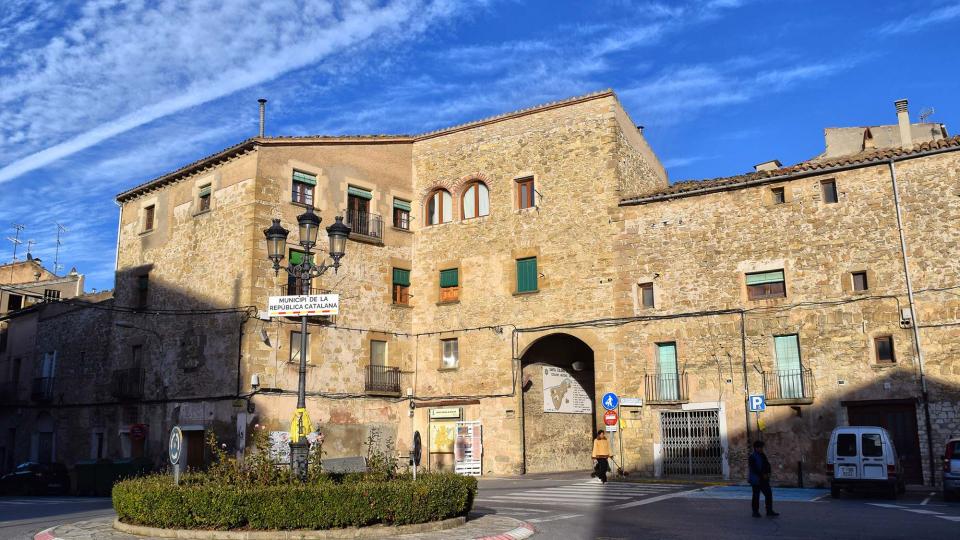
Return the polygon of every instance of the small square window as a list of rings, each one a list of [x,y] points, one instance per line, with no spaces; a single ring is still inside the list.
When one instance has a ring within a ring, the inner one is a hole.
[[[155,216],[155,205],[151,205],[144,208],[144,225],[143,229],[145,232],[148,231],[153,230],[154,226]]]
[[[824,203],[832,204],[838,202],[838,194],[835,180],[823,180],[821,184],[823,199]]]
[[[895,363],[895,355],[892,336],[882,336],[874,338],[876,361],[879,363]]]
[[[527,177],[516,180],[517,188],[517,200],[518,208],[522,209],[534,207],[536,204],[535,198],[534,177]]]
[[[292,180],[292,202],[310,206],[314,205],[314,197],[315,187],[317,183],[316,176],[312,174],[294,170]]]
[[[653,283],[642,283],[638,285],[638,290],[641,301],[644,308],[655,308]]]
[[[538,281],[537,260],[535,256],[530,258],[520,259],[516,261],[516,280],[517,285],[516,292],[520,293],[529,292],[534,292],[538,290]]]
[[[395,198],[393,204],[393,226],[403,230],[409,230],[410,220],[411,202]]]
[[[52,301],[56,301],[60,299],[61,291],[53,289],[45,289],[43,293],[43,297],[44,301],[48,302]]]
[[[773,204],[779,205],[785,203],[785,188],[781,187],[773,188],[771,190],[773,200]]]
[[[454,338],[455,339],[445,339],[441,340],[441,350],[442,356],[441,369],[453,369],[458,367],[459,359],[458,339]]]
[[[290,345],[289,362],[300,363],[301,339],[301,332],[297,331],[290,331]],[[306,362],[310,363],[310,334],[307,332],[307,343]]]
[[[776,271],[759,272],[746,274],[746,281],[748,296],[748,300],[755,300],[786,297],[784,270],[774,270]]]
[[[853,290],[858,292],[863,291],[867,291],[869,287],[867,274],[864,270],[859,272],[852,272],[852,278]]]
[[[207,211],[210,209],[211,195],[211,184],[206,184],[200,188],[199,193],[199,212]]]

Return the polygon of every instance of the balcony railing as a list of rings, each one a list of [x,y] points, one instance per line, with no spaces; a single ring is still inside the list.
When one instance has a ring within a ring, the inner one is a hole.
[[[400,371],[398,367],[394,367],[378,365],[368,365],[366,370],[365,391],[370,393],[396,395],[400,395]]]
[[[281,296],[321,295],[330,292],[327,290],[312,288],[308,289],[304,283],[296,283],[292,282],[280,287]]]
[[[763,373],[764,393],[767,403],[786,402],[784,403],[809,402],[813,400],[813,382],[812,371],[806,368],[793,370],[776,370]]]
[[[33,381],[31,393],[31,400],[41,402],[50,402],[53,398],[53,393],[54,377],[35,377]]]
[[[687,377],[685,373],[664,373],[662,374],[649,374],[645,376],[645,401],[648,403],[680,403],[688,401]]]
[[[118,399],[126,399],[133,400],[143,398],[144,374],[144,369],[140,368],[129,368],[114,370],[112,374],[111,387],[111,392],[114,397]]]
[[[360,235],[377,239],[382,239],[382,227],[383,223],[381,215],[364,212],[360,212],[352,210],[346,210],[347,223],[351,230],[351,235]]]

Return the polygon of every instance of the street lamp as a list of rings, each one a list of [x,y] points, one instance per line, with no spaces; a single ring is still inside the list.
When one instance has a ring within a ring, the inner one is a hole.
[[[329,239],[329,253],[332,263],[322,262],[318,265],[313,263],[311,251],[316,245],[321,218],[314,213],[312,206],[308,206],[306,211],[297,217],[300,238],[299,243],[304,249],[303,261],[299,264],[284,267],[280,265],[286,250],[286,241],[290,231],[281,226],[280,219],[273,219],[271,226],[263,231],[267,242],[268,259],[272,261],[276,276],[282,268],[301,285],[300,293],[305,290],[308,295],[311,291],[312,278],[319,277],[332,268],[336,274],[340,264],[340,260],[345,254],[346,240],[350,233],[350,227],[343,225],[343,216],[336,216],[335,223],[326,228]],[[291,467],[295,475],[302,481],[306,481],[310,446],[306,436],[312,430],[305,406],[307,335],[307,316],[303,314],[301,318],[300,347],[300,358],[297,408],[291,423]]]

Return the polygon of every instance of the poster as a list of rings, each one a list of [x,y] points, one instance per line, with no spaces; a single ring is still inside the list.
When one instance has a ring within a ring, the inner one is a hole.
[[[453,453],[456,439],[456,422],[430,422],[430,453]]]
[[[578,382],[574,379],[572,375],[563,368],[551,366],[543,366],[543,391],[544,413],[565,413],[592,414],[592,402],[589,396]]]

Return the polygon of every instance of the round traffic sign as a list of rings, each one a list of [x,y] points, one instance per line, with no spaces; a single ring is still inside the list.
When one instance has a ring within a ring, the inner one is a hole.
[[[179,426],[174,426],[171,431],[169,441],[168,452],[170,463],[174,465],[178,464],[181,456],[183,443],[183,435]]]
[[[609,426],[613,426],[617,424],[618,420],[618,413],[614,410],[608,410],[604,415],[604,421],[605,425]]]
[[[617,395],[613,392],[609,392],[604,394],[601,401],[603,407],[608,410],[612,410],[617,408],[619,404],[619,399]]]

